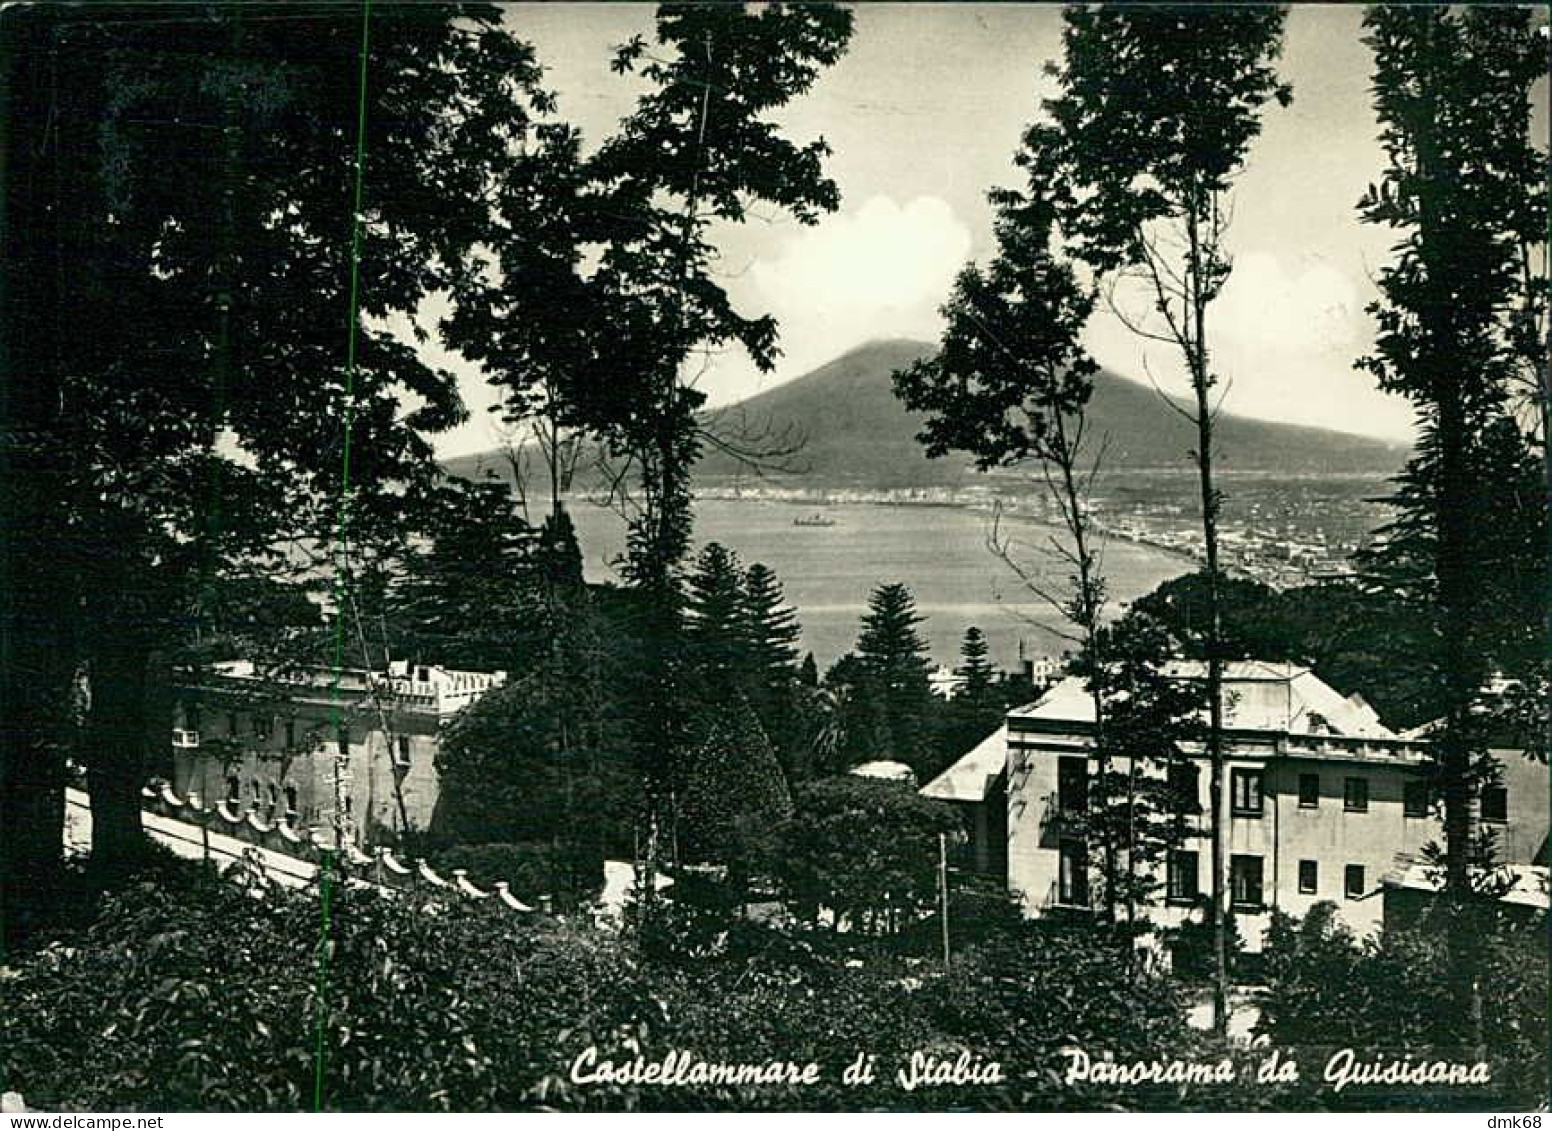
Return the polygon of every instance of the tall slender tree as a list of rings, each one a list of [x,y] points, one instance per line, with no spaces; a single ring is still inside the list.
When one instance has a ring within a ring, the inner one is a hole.
[[[841,58],[851,34],[851,13],[831,4],[746,6],[737,5],[665,5],[657,11],[652,44],[640,36],[620,48],[613,63],[618,72],[639,74],[649,89],[588,165],[612,228],[598,254],[590,285],[611,313],[609,363],[583,374],[575,393],[590,426],[627,465],[615,480],[630,520],[625,574],[644,596],[641,638],[649,644],[638,695],[647,796],[644,864],[649,871],[687,737],[686,721],[673,710],[680,674],[675,645],[680,619],[677,576],[691,537],[691,468],[707,436],[697,415],[705,395],[694,386],[699,352],[736,343],[764,370],[776,356],[776,325],[770,316],[747,317],[736,311],[714,272],[713,226],[744,222],[756,206],[773,206],[808,224],[839,205],[838,191],[822,170],[828,148],[821,139],[800,146],[787,139],[773,120],[775,113],[808,90],[823,70]]]
[[[1063,243],[1103,281],[1111,311],[1142,339],[1174,350],[1189,380],[1192,395],[1186,406],[1170,405],[1193,423],[1208,584],[1208,684],[1213,839],[1214,1019],[1218,1032],[1227,1030],[1227,998],[1222,657],[1218,648],[1218,517],[1222,500],[1214,478],[1215,393],[1221,377],[1212,364],[1210,313],[1230,274],[1232,264],[1225,242],[1232,188],[1267,103],[1289,104],[1291,89],[1279,81],[1275,69],[1286,13],[1276,6],[1188,8],[1109,4],[1066,9],[1063,62],[1051,69],[1060,91],[1044,104],[1048,119],[1029,128],[1024,140],[1029,167],[1052,170]]]
[[[1397,232],[1394,258],[1377,279],[1381,296],[1370,308],[1380,326],[1374,352],[1359,362],[1385,389],[1408,396],[1416,408],[1421,436],[1397,497],[1405,528],[1427,549],[1415,580],[1434,636],[1428,664],[1441,716],[1434,738],[1437,788],[1443,803],[1445,887],[1462,909],[1469,905],[1480,845],[1472,795],[1495,772],[1487,744],[1483,691],[1492,673],[1495,647],[1481,597],[1492,576],[1488,555],[1498,540],[1483,524],[1484,509],[1476,505],[1479,476],[1491,469],[1494,438],[1522,440],[1508,418],[1514,382],[1527,365],[1545,367],[1546,342],[1530,345],[1536,301],[1544,303],[1545,281],[1530,274],[1527,246],[1545,242],[1546,182],[1528,194],[1539,165],[1529,139],[1531,86],[1544,76],[1544,50],[1537,44],[1528,9],[1421,9],[1377,7],[1364,20],[1375,62],[1373,90],[1386,162],[1384,178],[1359,201],[1361,218]],[[1481,1036],[1481,1002],[1475,959],[1462,924],[1451,957],[1469,1040]],[[1513,491],[1516,484],[1494,481],[1490,490]]]
[[[1028,175],[1028,191],[996,190],[989,195],[996,207],[997,255],[986,268],[965,267],[943,309],[947,324],[939,353],[893,375],[896,390],[908,407],[928,413],[921,439],[932,457],[955,449],[973,454],[980,469],[1031,463],[1037,466],[1040,484],[1061,518],[1065,540],[1053,539],[1047,548],[1066,575],[1064,584],[1050,582],[1041,568],[1018,557],[1011,539],[994,523],[990,547],[1036,597],[1054,609],[1071,630],[1057,631],[1097,661],[1106,594],[1101,565],[1101,541],[1092,523],[1088,497],[1098,465],[1088,434],[1086,408],[1098,366],[1082,347],[1080,336],[1094,308],[1094,294],[1054,248],[1057,218],[1049,188],[1052,173],[1046,151],[1034,151],[1018,156]],[[1097,684],[1092,687],[1100,782],[1109,782],[1104,703]],[[1117,858],[1113,842],[1101,848],[1106,909],[1114,918]]]

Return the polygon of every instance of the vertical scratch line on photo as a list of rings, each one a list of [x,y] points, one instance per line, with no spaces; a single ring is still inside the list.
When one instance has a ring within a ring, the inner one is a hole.
[[[336,748],[336,766],[334,808],[335,842],[332,853],[323,853],[320,871],[320,934],[317,964],[314,1111],[322,1111],[326,1062],[327,1008],[332,870],[345,848],[346,836],[340,808],[342,792],[338,784],[341,733],[344,722],[340,696],[344,654],[344,621],[342,612],[349,583],[348,544],[351,488],[350,471],[354,389],[359,321],[359,288],[366,123],[366,100],[371,0],[363,0],[359,51],[357,129],[351,224],[348,313],[342,427],[341,478],[336,540],[337,552],[334,647],[334,673],[331,695]]]

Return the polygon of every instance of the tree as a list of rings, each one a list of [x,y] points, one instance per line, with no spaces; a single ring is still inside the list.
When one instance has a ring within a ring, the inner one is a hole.
[[[992,700],[995,689],[995,670],[988,658],[988,646],[984,635],[978,627],[970,626],[966,631],[962,640],[960,652],[961,663],[954,671],[961,681],[955,696],[977,706],[984,705]]]
[[[691,755],[678,807],[678,841],[680,858],[694,862],[710,861],[730,865],[735,873],[744,877],[751,863],[751,840],[789,815],[792,803],[787,783],[772,746],[751,707],[740,699],[724,704],[710,722],[705,737]]]
[[[684,633],[687,658],[705,684],[705,694],[711,702],[723,701],[746,690],[750,661],[750,636],[741,567],[736,553],[716,542],[704,546],[686,580],[684,604]]]
[[[426,521],[421,545],[409,547],[393,570],[381,608],[393,621],[392,647],[395,654],[433,658],[439,663],[478,670],[522,671],[554,633],[545,591],[547,572],[540,533],[516,515],[506,485],[493,482],[472,483],[455,480],[435,488],[435,505]]]
[[[989,661],[987,643],[979,628],[971,627],[966,632],[961,644],[961,663],[954,671],[961,681],[948,703],[940,709],[942,725],[939,729],[939,740],[947,757],[954,757],[970,749],[1000,725],[1006,709],[1006,694],[997,670]]]
[[[1209,313],[1233,266],[1225,246],[1229,195],[1268,101],[1289,104],[1291,89],[1278,81],[1274,68],[1286,13],[1275,7],[1196,10],[1105,5],[1066,9],[1063,63],[1052,70],[1060,92],[1044,104],[1050,121],[1034,125],[1025,134],[1026,163],[1054,174],[1058,220],[1066,246],[1104,282],[1111,311],[1144,341],[1159,341],[1176,351],[1192,386],[1190,408],[1167,402],[1194,423],[1208,583],[1208,681],[1213,847],[1212,917],[1219,942],[1214,997],[1215,1029],[1223,1033],[1228,1019],[1224,938],[1225,832],[1222,817],[1222,658],[1219,647],[1217,520],[1222,500],[1213,475],[1214,390],[1221,381],[1210,360]],[[1126,309],[1131,296],[1149,313],[1142,318]]]
[[[1531,85],[1545,72],[1527,10],[1403,11],[1379,8],[1364,20],[1375,62],[1373,91],[1387,162],[1383,181],[1358,202],[1362,219],[1397,231],[1395,258],[1377,279],[1381,296],[1369,308],[1380,326],[1373,353],[1358,362],[1384,389],[1408,396],[1417,410],[1421,437],[1396,501],[1430,551],[1417,587],[1433,641],[1427,659],[1442,719],[1434,738],[1437,789],[1443,800],[1446,887],[1456,901],[1470,901],[1479,844],[1471,800],[1477,786],[1493,773],[1481,696],[1492,672],[1492,647],[1480,617],[1479,593],[1492,563],[1480,559],[1490,545],[1474,508],[1475,481],[1507,410],[1512,385],[1524,361],[1516,337],[1529,295],[1525,258],[1527,239],[1545,243],[1545,184],[1540,188],[1541,232],[1530,234],[1526,180]],[[1481,1029],[1482,995],[1475,953],[1463,938],[1451,956],[1461,1010]]]
[[[591,286],[609,312],[609,364],[589,374],[574,398],[586,406],[582,421],[624,465],[612,479],[629,518],[626,576],[647,595],[641,637],[649,645],[637,686],[648,825],[644,874],[650,874],[663,812],[688,736],[687,722],[673,706],[681,696],[675,640],[680,630],[676,573],[690,545],[691,465],[708,437],[695,414],[705,401],[690,369],[698,351],[737,343],[762,370],[774,364],[776,329],[773,318],[740,315],[716,277],[713,225],[742,223],[756,206],[772,205],[807,225],[838,206],[838,190],[823,173],[824,141],[798,146],[784,137],[770,116],[801,95],[845,50],[852,27],[851,13],[829,4],[796,6],[663,6],[656,15],[655,47],[639,36],[618,50],[613,66],[619,73],[640,73],[649,90],[589,163],[588,175],[613,226],[598,246]]]
[[[19,227],[7,227],[7,294],[47,281],[13,367],[36,375],[38,395],[18,422],[41,472],[17,491],[45,490],[45,505],[24,528],[56,577],[39,583],[71,641],[60,663],[71,673],[84,662],[95,701],[89,772],[99,864],[131,861],[138,852],[141,758],[152,728],[137,692],[154,647],[176,638],[219,572],[233,562],[288,567],[288,549],[332,547],[314,563],[350,584],[361,545],[402,530],[407,507],[437,472],[424,434],[453,425],[461,413],[452,377],[426,364],[386,325],[415,315],[423,296],[448,286],[486,220],[481,189],[529,118],[538,72],[530,51],[501,29],[498,9],[470,4],[421,5],[375,12],[369,24],[345,9],[276,14],[264,5],[235,4],[184,15],[90,6],[45,6],[6,13],[7,34],[37,50],[6,54],[14,91],[24,82],[40,113],[11,116],[10,148],[29,168]],[[65,670],[19,690],[42,711]],[[371,175],[361,167],[358,122],[373,123]],[[34,779],[51,777],[47,747],[33,744]],[[369,39],[372,81],[361,87],[363,35]],[[21,785],[6,767],[6,800]],[[32,629],[13,620],[13,641]],[[17,889],[6,864],[6,898]]]
[[[1396,502],[1429,549],[1423,595],[1436,645],[1429,652],[1443,725],[1436,738],[1450,892],[1468,893],[1474,829],[1469,797],[1487,765],[1478,702],[1490,671],[1492,652],[1478,618],[1484,529],[1477,524],[1475,477],[1503,418],[1516,371],[1515,302],[1524,296],[1526,238],[1545,243],[1545,231],[1529,233],[1525,176],[1528,153],[1530,90],[1544,69],[1527,12],[1518,10],[1410,11],[1375,9],[1364,20],[1375,59],[1374,95],[1387,163],[1383,182],[1366,193],[1358,206],[1363,219],[1398,232],[1395,260],[1379,276],[1380,297],[1370,307],[1380,326],[1374,353],[1359,362],[1386,389],[1410,397],[1418,412],[1422,435]]]
[[[780,582],[773,570],[761,563],[754,563],[744,572],[743,587],[746,619],[749,633],[750,701],[765,731],[775,745],[789,780],[802,780],[812,772],[804,716],[805,709],[797,660],[797,643],[802,635],[793,608],[786,603]]]
[[[943,312],[948,324],[938,354],[894,375],[895,388],[908,407],[929,413],[921,438],[932,457],[957,449],[973,454],[979,469],[1035,463],[1040,485],[1058,512],[1065,539],[1051,538],[1045,551],[1065,576],[1061,584],[1051,584],[1040,569],[1019,558],[996,517],[988,542],[992,551],[1034,596],[1053,609],[1072,629],[1055,632],[1095,656],[1107,599],[1101,564],[1102,539],[1093,525],[1089,503],[1100,460],[1088,439],[1086,410],[1098,367],[1081,344],[1081,334],[1094,308],[1093,288],[1080,282],[1072,264],[1055,250],[1057,216],[1048,151],[1022,151],[1015,161],[1027,170],[1028,191],[995,190],[997,255],[985,270],[970,265],[961,272]],[[1096,689],[1093,697],[1101,778],[1108,773],[1108,745],[1103,741],[1106,708]],[[1107,847],[1103,865],[1106,893],[1118,891],[1113,846]],[[957,748],[975,737],[960,735]]]
[[[922,797],[902,783],[844,775],[811,781],[796,792],[793,817],[782,826],[777,861],[781,880],[795,907],[816,922],[822,912],[829,912],[831,924],[838,932],[844,923],[857,932],[892,935],[931,909],[936,895],[940,835],[953,835],[959,828],[957,817],[946,804]]]
[[[927,748],[928,722],[934,706],[928,681],[929,666],[925,643],[914,627],[925,619],[916,613],[910,589],[900,583],[880,584],[872,591],[857,643],[856,655],[863,682],[860,689],[868,698],[868,708],[877,721],[879,746],[875,747],[873,756],[906,761],[924,777],[934,768],[934,753]]]
[[[1088,802],[1082,823],[1092,852],[1105,865],[1105,902],[1113,920],[1124,907],[1127,926],[1135,931],[1146,919],[1145,910],[1159,888],[1158,876],[1170,850],[1180,846],[1190,831],[1188,821],[1197,810],[1196,775],[1185,746],[1201,739],[1204,688],[1169,671],[1171,662],[1182,652],[1179,640],[1163,625],[1135,608],[1114,623],[1098,630],[1095,650],[1078,654],[1073,669],[1085,678],[1092,695],[1106,706],[1105,728],[1095,734],[1097,771],[1090,779]]]

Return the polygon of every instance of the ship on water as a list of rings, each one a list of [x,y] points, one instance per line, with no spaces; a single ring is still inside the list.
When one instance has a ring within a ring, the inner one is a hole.
[[[799,516],[793,520],[793,525],[801,527],[832,527],[836,525],[836,520],[822,513],[817,512],[808,516]]]

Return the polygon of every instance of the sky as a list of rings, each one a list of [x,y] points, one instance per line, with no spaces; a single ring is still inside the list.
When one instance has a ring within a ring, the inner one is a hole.
[[[938,311],[959,268],[994,253],[987,190],[1020,185],[1012,160],[1020,135],[1054,87],[1041,68],[1060,57],[1060,8],[1048,5],[949,3],[857,5],[854,36],[847,54],[777,118],[794,142],[823,137],[834,151],[825,168],[841,190],[841,208],[810,228],[778,214],[717,230],[725,286],[742,312],[777,317],[783,354],[773,373],[761,374],[741,354],[722,354],[696,379],[713,404],[728,404],[794,378],[872,339],[937,339],[943,325]],[[1376,295],[1372,279],[1389,257],[1392,234],[1358,222],[1354,204],[1383,167],[1368,90],[1372,59],[1361,41],[1361,8],[1342,5],[1293,5],[1278,70],[1295,91],[1291,108],[1269,107],[1235,189],[1227,245],[1235,264],[1229,284],[1212,309],[1209,337],[1229,412],[1408,441],[1413,417],[1406,401],[1381,392],[1352,363],[1372,344],[1373,326],[1363,307]],[[506,5],[507,25],[535,47],[564,116],[594,145],[629,112],[640,82],[609,71],[611,48],[636,34],[651,35],[653,6],[635,3]],[[1180,391],[1186,380],[1169,348],[1144,343],[1104,311],[1090,322],[1086,343],[1098,361],[1118,373]],[[488,449],[498,440],[490,391],[472,365],[434,350],[431,358],[456,372],[472,420],[441,438],[439,453],[448,457]]]

